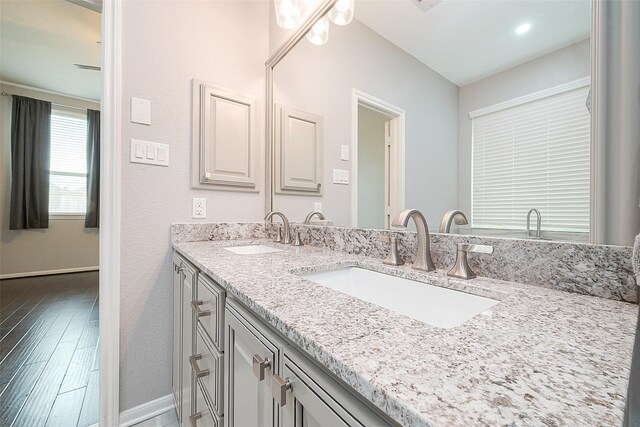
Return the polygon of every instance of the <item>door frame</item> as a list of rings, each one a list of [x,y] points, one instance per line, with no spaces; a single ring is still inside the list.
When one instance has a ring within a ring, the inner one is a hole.
[[[357,227],[358,206],[357,201],[358,189],[358,107],[363,106],[379,113],[388,118],[392,139],[395,141],[393,155],[396,174],[395,173],[396,190],[392,191],[393,205],[400,209],[405,207],[405,111],[401,108],[354,88],[352,92],[351,103],[351,145],[352,149],[351,158],[351,227]]]
[[[120,312],[120,254],[121,234],[121,115],[122,111],[121,96],[122,81],[121,74],[121,46],[122,0],[108,0],[103,2],[102,21],[101,128],[101,158],[99,259],[99,426],[118,426],[120,422],[119,404]]]

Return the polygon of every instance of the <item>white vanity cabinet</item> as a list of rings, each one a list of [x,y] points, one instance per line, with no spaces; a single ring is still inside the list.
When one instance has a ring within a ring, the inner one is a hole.
[[[174,253],[173,260],[173,294],[174,298],[173,311],[173,342],[172,351],[173,355],[172,378],[172,386],[178,419],[183,420],[192,414],[193,380],[188,358],[192,351],[193,346],[194,318],[189,305],[193,299],[198,272],[194,267],[183,258]]]
[[[235,301],[227,301],[226,315],[225,384],[225,427],[264,426],[282,427],[345,426],[380,426],[393,425],[390,421],[367,405],[346,388],[300,353],[281,336]]]
[[[278,426],[278,409],[271,395],[272,374],[278,372],[280,353],[278,345],[261,325],[253,323],[246,312],[233,304],[228,304],[225,317],[226,348],[225,373],[225,427],[265,426]]]
[[[173,258],[174,313],[173,354],[173,388],[180,425],[188,427],[293,427],[336,426],[386,426],[396,424],[352,390],[306,356],[286,338],[233,298],[227,299],[224,289],[175,252]]]
[[[224,290],[213,281],[200,273],[194,266],[175,252],[173,258],[173,293],[174,297],[173,312],[173,345],[172,382],[176,411],[181,426],[189,427],[214,426],[222,425],[223,379],[223,357],[222,350],[216,343],[221,344],[225,294]]]

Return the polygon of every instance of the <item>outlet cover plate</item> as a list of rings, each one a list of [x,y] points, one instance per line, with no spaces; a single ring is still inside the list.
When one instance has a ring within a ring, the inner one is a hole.
[[[192,201],[192,217],[195,219],[205,219],[206,217],[206,199],[204,198],[193,198]]]

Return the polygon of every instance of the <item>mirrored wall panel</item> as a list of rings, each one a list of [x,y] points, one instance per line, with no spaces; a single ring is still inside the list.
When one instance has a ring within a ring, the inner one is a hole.
[[[387,229],[396,213],[408,207],[422,210],[432,232],[443,231],[466,234],[588,241],[590,220],[590,55],[591,3],[587,0],[568,1],[340,0],[336,6],[353,9],[353,20],[326,16],[274,67],[273,172],[272,209],[285,211],[292,221],[301,221],[312,210],[321,210],[334,225]]]

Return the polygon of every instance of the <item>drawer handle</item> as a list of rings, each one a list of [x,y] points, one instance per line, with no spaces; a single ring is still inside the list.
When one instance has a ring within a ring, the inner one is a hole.
[[[265,377],[265,370],[271,367],[271,362],[269,358],[264,358],[254,353],[252,363],[252,369],[254,374],[259,381],[263,381]]]
[[[200,378],[206,376],[208,376],[210,373],[209,369],[205,369],[201,370],[198,365],[197,361],[202,359],[202,354],[198,354],[190,356],[189,357],[189,362],[196,376],[196,378]]]
[[[202,301],[192,301],[191,304],[192,309],[196,315],[198,317],[202,317],[211,315],[211,311],[209,310],[203,310],[199,307],[205,303]]]
[[[286,392],[292,388],[292,384],[290,378],[285,378],[284,380],[278,375],[274,374],[272,377],[271,392],[273,397],[277,404],[281,407],[285,406],[287,402],[286,397]]]
[[[198,412],[189,416],[189,419],[191,427],[197,427],[197,420],[201,419],[203,417],[204,413],[203,411],[199,412]]]

